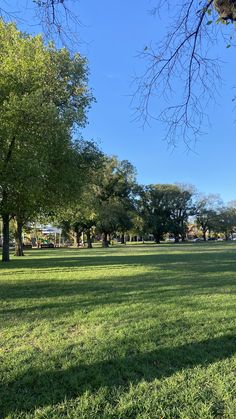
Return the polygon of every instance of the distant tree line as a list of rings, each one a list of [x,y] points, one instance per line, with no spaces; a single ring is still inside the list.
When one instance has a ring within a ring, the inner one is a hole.
[[[121,244],[125,244],[127,239],[152,240],[158,244],[167,238],[171,238],[175,243],[184,242],[189,239],[200,239],[204,241],[220,237],[228,240],[236,230],[236,202],[225,205],[218,195],[200,195],[193,186],[180,184],[161,184],[139,185],[136,180],[136,169],[126,160],[120,161],[115,157],[110,157],[100,154],[99,159],[99,164],[87,180],[74,201],[67,202],[46,218],[47,222],[51,222],[62,229],[64,239],[78,246],[81,244],[82,234],[85,239],[88,248],[92,248],[93,238],[99,239],[103,247],[108,247],[112,239],[117,238]]]

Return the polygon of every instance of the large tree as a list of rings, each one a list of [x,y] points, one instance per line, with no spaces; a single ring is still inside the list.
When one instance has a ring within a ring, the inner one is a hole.
[[[68,161],[74,160],[76,146],[72,139],[72,132],[86,123],[86,109],[89,105],[92,98],[87,86],[87,74],[86,61],[79,55],[71,56],[66,49],[56,50],[53,45],[45,46],[40,36],[32,37],[18,31],[14,25],[0,22],[0,110],[0,139],[1,143],[0,176],[0,211],[2,216],[4,241],[3,246],[3,261],[9,261],[9,218],[17,215],[19,220],[22,214],[36,211],[34,203],[38,206],[42,205],[55,193],[60,191],[62,180],[61,171],[66,175],[71,173]],[[66,191],[69,191],[69,180]]]
[[[101,170],[96,187],[96,193],[97,229],[102,235],[102,243],[103,247],[108,247],[109,244],[108,235],[118,230],[123,233],[131,227],[132,221],[131,213],[134,208],[134,197],[136,189],[136,171],[132,164],[126,160],[119,161],[114,157],[107,157],[104,162],[103,170]]]
[[[148,233],[152,233],[157,244],[163,239],[164,234],[169,233],[173,234],[177,243],[181,237],[184,242],[185,238],[189,216],[193,215],[195,208],[193,201],[193,196],[194,192],[192,187],[182,185],[162,184],[155,185],[148,185],[141,190],[139,207],[141,216],[142,216],[144,223],[144,230]]]
[[[203,240],[206,241],[207,239],[207,233],[208,231],[208,235],[214,228],[216,223],[217,216],[220,206],[222,206],[222,201],[218,195],[210,194],[211,195],[200,196],[197,202],[196,209],[196,220],[197,226],[201,229],[203,236]]]
[[[175,191],[175,185],[156,184],[154,185],[148,185],[144,187],[140,190],[139,212],[143,220],[143,228],[145,232],[153,235],[156,243],[160,243],[164,235],[170,231],[171,213],[171,197],[173,193],[173,187]]]
[[[185,241],[188,225],[189,216],[190,217],[194,215],[196,211],[195,199],[195,190],[193,186],[187,185],[178,184],[174,186],[170,198],[169,204],[171,208],[171,213],[170,232],[174,235],[176,244],[178,243],[180,238]]]
[[[223,233],[226,241],[229,240],[230,235],[232,236],[233,232],[236,227],[236,209],[233,207],[224,207],[220,208],[214,221],[214,231],[217,233]]]

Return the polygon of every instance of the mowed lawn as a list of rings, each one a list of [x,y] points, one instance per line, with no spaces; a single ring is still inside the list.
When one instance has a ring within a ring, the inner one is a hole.
[[[76,249],[61,250],[57,249],[28,251],[25,257],[0,266],[0,418],[180,418],[185,419],[236,418],[236,320],[236,244],[213,243],[209,244],[150,245],[130,246],[86,250]]]

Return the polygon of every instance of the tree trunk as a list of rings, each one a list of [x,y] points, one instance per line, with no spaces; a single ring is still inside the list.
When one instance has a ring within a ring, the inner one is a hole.
[[[15,230],[14,234],[15,238],[15,256],[24,256],[23,248],[22,231],[23,224],[16,218],[15,221]]]
[[[175,243],[179,243],[179,235],[176,235],[175,238]]]
[[[156,234],[153,234],[155,243],[158,244],[160,244],[160,236]]]
[[[203,230],[203,239],[205,243],[206,241],[206,230]]]
[[[125,239],[125,233],[122,233],[121,238],[121,244],[126,244]]]
[[[81,235],[81,231],[80,230],[76,230],[76,244],[78,248],[80,244]]]
[[[107,233],[102,233],[102,247],[104,248],[108,248],[109,246],[108,235]]]
[[[91,234],[90,230],[88,230],[86,231],[87,241],[87,248],[89,249],[93,247],[92,244]]]
[[[2,257],[2,261],[4,262],[8,262],[10,261],[9,252],[9,214],[5,214],[2,216],[3,228],[3,244]]]

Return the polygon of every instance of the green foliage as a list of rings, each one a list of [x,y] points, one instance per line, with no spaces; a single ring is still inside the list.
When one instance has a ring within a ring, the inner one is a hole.
[[[206,238],[206,233],[212,231],[216,234],[223,233],[225,234],[225,238],[228,239],[230,234],[233,232],[236,225],[236,210],[233,202],[230,206],[225,207],[219,197],[214,195],[210,195],[201,198],[198,203],[197,207],[196,224],[201,228],[203,233],[204,239]]]
[[[66,235],[76,233],[77,235],[77,241],[79,241],[82,232],[88,232],[96,223],[97,216],[96,211],[96,200],[95,187],[97,180],[98,173],[102,170],[104,157],[98,148],[92,142],[80,142],[78,146],[82,147],[79,154],[80,158],[78,170],[81,175],[76,177],[80,181],[81,186],[73,196],[69,200],[65,200],[57,209],[52,220],[55,222],[65,230]]]
[[[86,110],[90,105],[92,98],[87,86],[87,74],[86,61],[79,55],[71,56],[66,49],[56,50],[53,44],[45,46],[40,36],[32,37],[22,33],[12,24],[5,24],[0,20],[0,174],[0,214],[18,215],[24,221],[43,211],[49,211],[64,200],[69,200],[81,186],[82,172],[81,161],[85,162],[85,157],[81,158],[81,142],[72,142],[72,134],[86,123]]]
[[[193,193],[189,188],[183,187],[180,185],[159,184],[155,185],[148,185],[141,190],[140,195],[139,210],[144,222],[144,230],[149,233],[153,234],[157,243],[162,239],[164,234],[169,233],[173,233],[177,241],[180,234],[183,238],[186,230],[186,229],[189,216],[194,212],[194,206],[192,200]]]
[[[134,198],[136,187],[136,172],[134,168],[127,160],[119,161],[114,157],[110,158],[107,157],[104,162],[103,168],[100,172],[100,176],[96,185],[97,219],[96,227],[102,233],[112,233],[118,230],[122,232],[126,231],[132,227],[132,213],[134,210]]]
[[[236,227],[236,209],[234,208],[226,207],[222,207],[218,212],[216,215],[213,228],[215,232],[220,233],[224,233],[225,235],[225,239],[227,240],[232,232],[233,232],[235,227]]]

